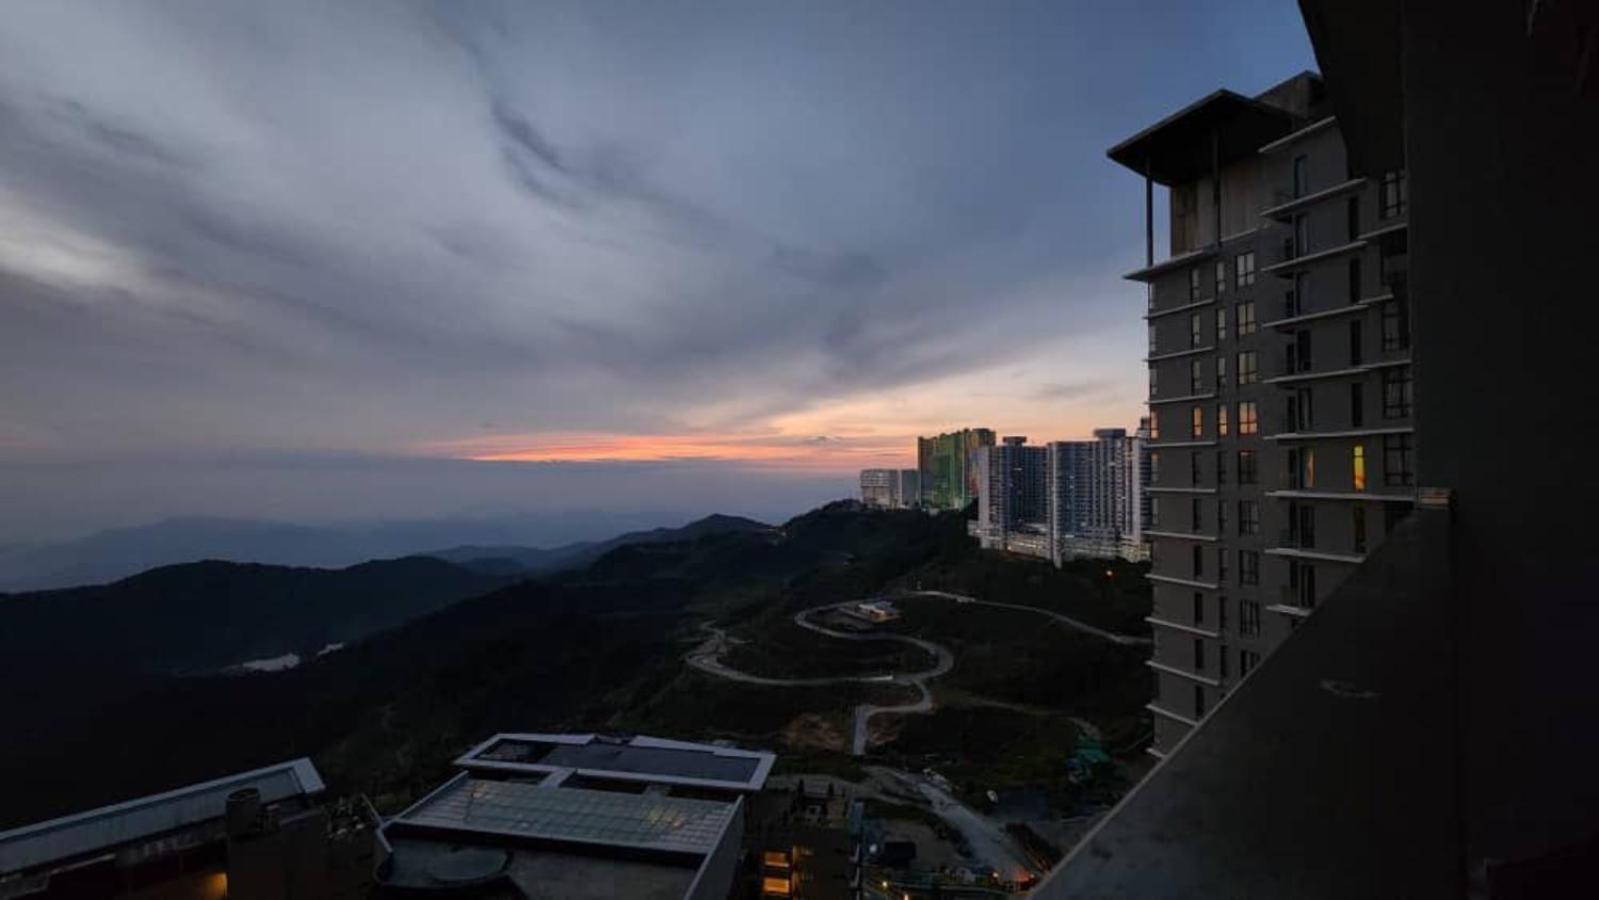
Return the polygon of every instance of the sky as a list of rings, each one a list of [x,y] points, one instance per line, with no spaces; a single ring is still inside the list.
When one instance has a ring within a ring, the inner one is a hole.
[[[1142,184],[1103,156],[1107,147],[1220,85],[1253,93],[1314,64],[1293,2],[1056,2],[556,3],[94,2],[11,0],[0,20],[0,542],[40,539],[169,516],[204,514],[316,521],[598,507],[778,513],[849,493],[859,467],[913,464],[915,435],[978,425],[1044,442],[1137,423],[1143,397],[1141,288],[1119,277],[1142,261]]]

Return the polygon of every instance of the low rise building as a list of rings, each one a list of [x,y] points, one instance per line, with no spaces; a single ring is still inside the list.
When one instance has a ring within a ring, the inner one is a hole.
[[[364,801],[328,807],[317,803],[325,784],[311,761],[302,758],[67,816],[0,833],[0,898],[7,900],[61,898],[230,898],[363,897],[371,884],[376,818]]]
[[[378,879],[381,895],[455,894],[470,890],[489,896],[579,899],[620,897],[669,900],[727,897],[734,881],[743,835],[746,799],[762,788],[776,757],[770,753],[646,737],[614,738],[591,734],[496,734],[456,760],[459,773],[382,826]]]

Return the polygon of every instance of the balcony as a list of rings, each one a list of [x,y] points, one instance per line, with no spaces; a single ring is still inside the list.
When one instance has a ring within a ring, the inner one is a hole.
[[[1311,264],[1359,250],[1366,246],[1365,240],[1357,240],[1317,251],[1298,253],[1291,239],[1285,239],[1277,262],[1266,266],[1260,270],[1262,274],[1276,274],[1282,276],[1287,276]]]
[[[1321,603],[1321,607],[1220,702],[1198,726],[1033,892],[1034,898],[1220,896],[1276,897],[1463,896],[1456,877],[1460,860],[1453,715],[1458,703],[1450,672],[1449,512],[1425,508],[1399,525],[1377,552]]]

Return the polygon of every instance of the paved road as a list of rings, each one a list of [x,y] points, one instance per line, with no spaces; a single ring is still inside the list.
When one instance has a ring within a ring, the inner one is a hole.
[[[1071,617],[1038,607],[982,600],[969,596],[934,590],[924,590],[893,596],[895,601],[910,597],[927,596],[951,599],[964,604],[971,604],[1030,612],[1045,616],[1073,628],[1099,637],[1121,645],[1136,646],[1146,646],[1152,644],[1152,639],[1148,637],[1122,634],[1106,630]]]
[[[796,613],[792,619],[798,626],[832,638],[855,641],[876,641],[891,640],[916,646],[935,657],[935,666],[922,672],[784,679],[752,675],[729,667],[720,660],[731,640],[724,631],[707,623],[701,626],[710,635],[685,658],[691,666],[719,677],[744,683],[768,686],[818,686],[846,683],[880,683],[914,687],[920,698],[910,704],[888,705],[859,704],[854,711],[851,755],[864,756],[871,719],[882,714],[922,714],[933,710],[932,694],[925,683],[948,673],[954,666],[954,656],[945,646],[923,639],[882,632],[862,634],[837,631],[810,621],[813,614],[837,608],[854,601],[813,607]],[[1036,607],[984,600],[942,591],[928,590],[894,596],[896,602],[919,597],[934,597],[969,604],[1031,612],[1120,645],[1150,645],[1150,638],[1112,632],[1052,611]]]
[[[844,604],[830,604],[798,612],[793,619],[798,626],[834,638],[857,641],[892,640],[917,646],[935,657],[935,664],[933,668],[915,674],[894,674],[891,683],[914,686],[921,696],[913,703],[887,706],[863,704],[856,707],[854,718],[852,755],[859,756],[864,754],[869,733],[869,721],[878,714],[916,714],[930,712],[933,707],[932,696],[925,682],[943,675],[952,669],[954,664],[953,654],[943,646],[923,639],[884,633],[857,634],[836,631],[810,621],[809,617],[813,613],[834,608]]]

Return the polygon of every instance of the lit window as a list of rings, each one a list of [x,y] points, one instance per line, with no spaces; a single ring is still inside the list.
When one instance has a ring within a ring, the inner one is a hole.
[[[1200,439],[1203,435],[1203,407],[1196,405],[1192,407],[1191,418],[1191,436],[1195,439]]]
[[[1217,404],[1216,409],[1216,429],[1218,437],[1224,437],[1228,435],[1228,429],[1229,425],[1228,416],[1228,408],[1227,404]]]
[[[1364,446],[1360,444],[1355,444],[1352,449],[1353,483],[1353,489],[1357,491],[1364,491],[1366,487],[1366,463]]]
[[[1237,382],[1239,386],[1256,383],[1259,379],[1258,370],[1258,360],[1256,351],[1251,350],[1237,353]]]
[[[1255,401],[1240,401],[1238,405],[1238,435],[1252,435],[1258,433],[1257,407]]]
[[[1234,308],[1235,314],[1235,332],[1238,338],[1256,333],[1257,327],[1254,304],[1253,302],[1235,304]]]

